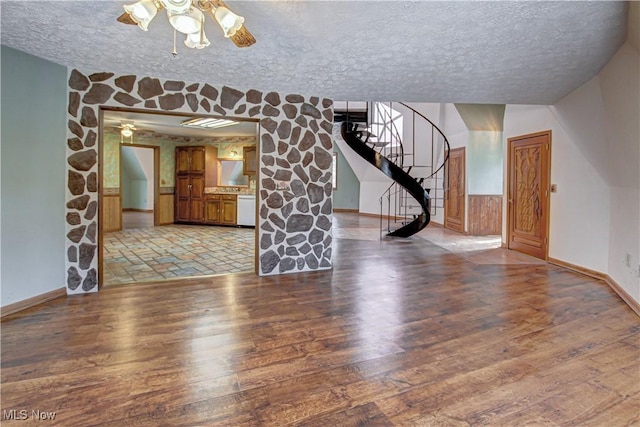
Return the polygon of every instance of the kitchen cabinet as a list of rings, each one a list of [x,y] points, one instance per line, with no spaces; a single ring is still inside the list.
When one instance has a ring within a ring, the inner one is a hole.
[[[243,157],[244,161],[243,166],[243,171],[244,175],[256,176],[257,170],[258,161],[257,156],[257,146],[251,146],[249,147],[243,147]]]
[[[176,147],[175,210],[175,222],[182,223],[205,223],[205,199],[204,188],[217,185],[218,162],[217,157],[217,148],[212,146],[192,146],[188,147]]]
[[[207,195],[205,198],[205,222],[209,224],[219,224],[221,221],[220,216],[220,212],[221,202],[219,196],[215,196]]]
[[[185,175],[180,175],[176,177],[176,212],[175,214],[176,222],[202,222],[204,219],[203,205],[204,199],[203,195],[204,187],[204,176],[195,174],[189,174]]]
[[[236,225],[237,207],[237,198],[235,194],[210,194],[205,196],[205,221],[207,224],[226,225]]]
[[[210,157],[213,154],[211,149],[216,150],[214,147],[193,146],[195,147],[176,147],[176,173],[180,174],[191,173],[205,173],[205,166],[207,162],[207,153]]]

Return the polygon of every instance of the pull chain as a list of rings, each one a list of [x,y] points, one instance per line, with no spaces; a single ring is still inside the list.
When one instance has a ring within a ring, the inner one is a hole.
[[[179,56],[178,55],[176,46],[177,32],[174,28],[173,46],[173,50],[172,55],[175,57]]]

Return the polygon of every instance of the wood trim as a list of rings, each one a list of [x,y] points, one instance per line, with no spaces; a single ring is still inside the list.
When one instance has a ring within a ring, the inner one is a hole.
[[[359,210],[357,209],[350,209],[334,208],[333,211],[334,212],[352,213],[359,213]]]
[[[607,275],[605,281],[613,291],[617,293],[620,298],[630,307],[632,311],[634,311],[636,315],[640,317],[640,302],[635,300],[618,284],[611,277]]]
[[[136,212],[151,213],[155,211],[153,209],[149,210],[144,209],[128,208],[123,208],[122,211],[125,212]]]
[[[122,176],[122,147],[129,147],[142,148],[149,149],[153,149],[153,168],[154,208],[153,210],[147,210],[128,208],[121,208],[121,217],[120,222],[122,225],[122,212],[126,211],[149,212],[154,212],[154,226],[160,225],[159,210],[159,205],[158,200],[161,193],[160,190],[160,147],[161,146],[131,143],[132,144],[120,144],[120,157],[119,161],[120,187],[121,190],[123,185]],[[120,206],[122,206],[122,199],[120,202]]]
[[[574,271],[588,276],[594,278],[601,280],[606,280],[607,276],[606,274],[570,263],[564,261],[549,257],[547,260],[548,263]]]
[[[3,321],[7,317],[18,312],[44,303],[62,297],[67,297],[66,288],[62,287],[33,297],[4,306],[0,308],[1,313],[0,317]]]
[[[609,275],[570,263],[552,258],[548,258],[548,262],[551,264],[577,272],[596,279],[602,280],[627,304],[634,313],[640,317],[640,302],[636,301],[616,282]]]
[[[440,223],[434,221],[430,221],[429,223],[429,227],[430,226],[441,228],[444,228],[444,225]]]

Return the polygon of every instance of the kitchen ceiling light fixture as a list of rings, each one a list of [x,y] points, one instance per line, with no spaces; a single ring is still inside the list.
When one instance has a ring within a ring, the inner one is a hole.
[[[120,130],[121,138],[121,144],[127,142],[131,144],[133,143],[133,130],[135,130],[134,124],[133,121],[127,121],[123,120],[120,127],[121,131]],[[125,141],[125,137],[126,138],[130,139],[127,141]]]
[[[185,127],[200,128],[210,129],[219,128],[238,124],[238,122],[236,121],[224,119],[204,118],[195,118],[193,119],[185,120],[180,124]]]
[[[191,48],[200,49],[211,45],[204,32],[205,14],[210,16],[222,28],[224,36],[231,39],[237,47],[249,47],[257,41],[244,25],[244,18],[232,12],[222,0],[140,0],[133,4],[124,6],[125,13],[116,19],[120,22],[137,26],[146,31],[159,10],[166,9],[169,21],[174,30],[186,35],[185,45]],[[174,55],[176,54],[174,38]]]

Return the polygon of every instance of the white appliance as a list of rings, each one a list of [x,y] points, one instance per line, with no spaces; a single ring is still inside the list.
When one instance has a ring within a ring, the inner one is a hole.
[[[255,195],[237,195],[237,225],[246,226],[255,226],[256,208]]]

